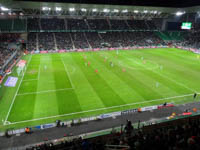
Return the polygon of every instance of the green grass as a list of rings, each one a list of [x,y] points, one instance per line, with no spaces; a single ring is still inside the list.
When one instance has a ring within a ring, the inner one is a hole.
[[[59,119],[64,120],[69,120],[75,118],[86,117],[111,112],[159,104],[166,102],[173,102],[177,104],[185,103],[193,101],[193,92],[200,92],[200,59],[197,58],[197,54],[172,48],[164,49],[150,49],[126,51],[120,50],[118,54],[114,51],[88,52],[53,54],[39,54],[23,56],[23,59],[28,60],[27,69],[24,76],[17,76],[16,67],[10,76],[16,76],[19,78],[16,87],[4,87],[0,88],[0,130],[15,128],[19,128],[27,126],[32,126],[52,122]],[[4,126],[2,121],[8,116],[7,120],[12,124]],[[112,68],[109,62],[113,62],[114,66]],[[90,61],[90,66],[86,65]],[[97,68],[98,72],[94,72]]]

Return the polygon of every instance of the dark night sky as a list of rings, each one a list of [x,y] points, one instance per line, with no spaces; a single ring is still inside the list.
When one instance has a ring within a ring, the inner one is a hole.
[[[49,2],[59,2],[70,3],[87,4],[99,4],[116,5],[124,5],[141,6],[150,6],[167,7],[188,7],[200,5],[200,0],[18,0],[21,1],[32,1]]]

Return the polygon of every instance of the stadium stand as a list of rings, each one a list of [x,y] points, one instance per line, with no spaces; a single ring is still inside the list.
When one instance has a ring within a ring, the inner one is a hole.
[[[18,42],[19,36],[19,34],[0,34],[0,69],[3,66],[6,61],[15,51],[15,49],[14,48],[10,48],[9,45],[10,43],[14,43]]]
[[[42,30],[49,31],[47,30],[52,30],[57,31],[55,30],[60,31],[65,30],[65,26],[64,19],[56,19],[58,18],[50,19],[42,18],[41,20],[40,18],[41,26]]]
[[[95,48],[112,47],[114,48],[136,46],[151,46],[166,45],[162,39],[153,32],[83,32],[68,32],[50,33],[44,32],[42,33],[29,33],[28,51],[36,50],[37,37],[36,35],[38,34],[39,42],[39,50],[56,50],[55,45],[56,44],[57,45],[57,49],[62,49],[66,50],[73,49],[80,49]],[[55,34],[55,38],[54,40],[54,36]]]
[[[13,20],[9,19],[1,19],[0,30],[3,31],[11,31],[12,30]]]
[[[28,18],[27,25],[28,31],[39,31],[41,28],[40,24],[39,26],[39,21],[41,21],[37,18]]]
[[[154,14],[150,13],[148,18],[143,11],[137,15],[131,15],[121,12],[122,16],[112,16],[113,12],[96,17],[94,12],[90,12],[89,16],[81,15],[80,14],[84,12],[62,12],[57,16],[52,15],[54,10],[49,11],[50,16],[39,8],[40,12],[34,13],[30,15],[21,16],[9,15],[8,19],[4,17],[0,18],[0,32],[5,32],[0,34],[0,81],[10,70],[21,56],[27,51],[31,53],[38,53],[45,51],[55,52],[61,50],[74,51],[91,50],[103,48],[104,49],[115,49],[135,47],[142,47],[161,46],[165,47],[167,46],[174,47],[178,46],[195,49],[200,49],[200,24],[193,20],[198,20],[194,14],[183,15],[179,20],[179,22],[190,21],[194,25],[192,31],[186,31],[176,30],[172,32],[164,28],[168,20],[164,20],[175,12],[170,12],[168,15],[164,14],[158,17]],[[33,146],[29,146],[28,150],[118,150],[178,150],[200,150],[200,118],[199,116],[152,124],[145,126],[139,126],[140,120],[137,129],[129,119],[124,126],[122,124],[120,132],[114,129],[108,134],[90,138],[85,138],[79,137],[69,139],[73,135],[64,135],[66,139],[59,141],[59,139],[50,141],[46,140],[41,144],[37,144]],[[23,43],[19,40],[21,35],[17,32],[25,33],[27,37],[27,41]],[[20,45],[20,49],[8,47],[12,44]],[[5,122],[2,119],[2,125],[8,121],[8,117]],[[159,113],[160,118],[164,114]],[[69,124],[73,128],[75,124]],[[10,141],[14,143],[14,137]],[[104,10],[98,13],[103,14]],[[76,17],[75,13],[81,16]],[[163,68],[162,65],[157,68]],[[123,71],[124,67],[119,69]],[[142,63],[146,64],[146,60]],[[178,22],[173,23],[177,25]],[[26,127],[29,131],[31,129]],[[17,90],[15,98],[18,92]],[[136,112],[139,114],[142,112]],[[20,8],[18,11],[21,12]],[[154,79],[156,80],[156,75]],[[168,19],[172,20],[173,18]]]
[[[72,44],[70,33],[55,33],[55,36],[57,45],[57,49],[60,50],[68,50],[73,49],[73,42]]]
[[[110,27],[107,20],[105,19],[87,19],[88,24],[91,30],[110,30]]]
[[[27,150],[32,150],[37,149],[41,150],[46,149],[63,149],[76,150],[80,149],[87,150],[118,150],[116,149],[125,150],[145,150],[149,149],[156,150],[162,150],[160,149],[167,150],[196,150],[200,149],[200,136],[199,122],[200,124],[199,116],[194,116],[196,117],[186,118],[156,124],[152,124],[145,126],[139,127],[137,128],[132,125],[131,121],[127,120],[126,124],[122,127],[120,131],[113,129],[110,134],[95,137],[86,139],[82,139],[81,137],[73,138],[75,139],[69,141],[65,140],[62,140],[56,143],[51,142],[47,142],[33,147],[27,148]]]
[[[38,44],[37,39],[38,33],[32,33],[28,34],[28,43],[27,44],[28,50],[32,51],[36,51],[37,49],[37,42]]]
[[[129,29],[128,24],[127,26],[126,20],[110,20],[111,28],[113,30],[125,30]]]
[[[39,33],[38,35],[39,41],[38,45],[39,43],[39,49],[40,51],[47,50],[56,50],[55,43],[54,34],[52,33]]]
[[[14,19],[13,22],[14,20],[13,25],[13,30],[16,31],[26,31],[26,20],[24,19]]]
[[[67,29],[70,30],[88,30],[88,25],[87,27],[86,20],[84,19],[67,19]]]
[[[77,49],[85,49],[90,47],[85,35],[85,33],[70,33],[71,36],[75,47]]]

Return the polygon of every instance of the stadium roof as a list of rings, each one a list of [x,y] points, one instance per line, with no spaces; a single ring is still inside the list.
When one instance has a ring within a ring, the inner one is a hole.
[[[153,14],[154,12],[163,13],[174,14],[178,11],[187,12],[199,12],[200,8],[196,5],[200,5],[200,1],[194,0],[92,0],[39,0],[0,0],[0,7],[2,6],[9,9],[12,9],[12,11],[19,11],[23,12],[28,9],[31,10],[43,10],[44,7],[49,8],[49,10],[54,10],[58,8],[62,9],[62,11],[67,11],[72,8],[79,11],[83,9],[87,10],[87,12],[92,12],[95,8],[98,12],[102,12],[105,10],[109,10],[109,12],[113,12],[114,10],[118,10],[120,13],[124,11],[134,13],[134,11],[144,12],[146,11]]]
[[[15,0],[18,1],[24,1],[47,2],[58,2],[67,3],[90,4],[96,4],[113,5],[120,5],[143,6],[147,6],[164,7],[173,7],[177,8],[190,7],[200,5],[200,1],[198,0]]]

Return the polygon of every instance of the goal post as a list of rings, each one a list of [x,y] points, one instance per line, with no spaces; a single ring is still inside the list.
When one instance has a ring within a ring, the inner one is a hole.
[[[19,76],[23,76],[25,74],[26,68],[26,64],[25,66],[21,66],[17,67],[17,75]]]
[[[17,75],[19,76],[23,76],[26,70],[26,61],[24,60],[20,60],[16,66],[17,66]]]

